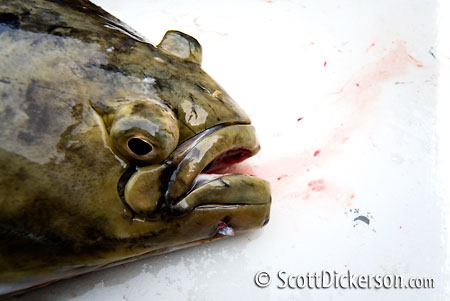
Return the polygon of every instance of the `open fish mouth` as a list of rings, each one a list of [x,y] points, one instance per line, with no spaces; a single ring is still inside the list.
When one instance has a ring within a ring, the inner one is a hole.
[[[199,140],[181,160],[172,174],[165,197],[173,213],[177,215],[184,214],[201,205],[210,204],[265,204],[270,203],[270,195],[268,183],[263,180],[247,175],[239,175],[213,174],[213,172],[225,171],[227,167],[244,160],[256,154],[260,148],[254,131],[254,127],[250,125],[232,125],[216,129]]]
[[[196,209],[232,207],[254,206],[256,214],[261,214],[261,226],[267,223],[271,199],[269,183],[257,177],[241,174],[226,174],[226,170],[232,165],[242,161],[256,154],[260,148],[253,126],[245,124],[221,125],[213,127],[182,143],[177,148],[163,165],[144,167],[135,172],[128,182],[125,189],[125,198],[129,206],[136,212],[150,217],[165,209],[169,211],[171,216],[183,216]],[[167,186],[149,191],[149,187],[153,187],[156,179],[167,177]]]

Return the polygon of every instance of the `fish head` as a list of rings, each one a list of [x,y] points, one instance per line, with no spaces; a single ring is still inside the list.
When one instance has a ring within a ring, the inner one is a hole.
[[[108,104],[114,110],[103,110],[106,131],[111,138],[113,150],[130,166],[120,179],[119,193],[124,203],[134,214],[134,221],[141,221],[159,233],[157,240],[163,241],[165,245],[181,245],[234,234],[261,227],[268,222],[271,198],[269,183],[252,175],[225,173],[229,167],[254,155],[261,149],[253,127],[248,116],[233,100],[201,67],[201,46],[194,38],[178,31],[169,31],[142,64],[149,67],[142,80],[151,86],[151,92]]]

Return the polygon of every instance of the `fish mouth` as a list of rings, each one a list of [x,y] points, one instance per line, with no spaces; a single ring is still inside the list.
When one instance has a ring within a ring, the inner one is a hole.
[[[170,216],[176,217],[185,216],[197,210],[204,211],[218,210],[226,207],[239,210],[245,207],[253,208],[250,213],[256,218],[254,228],[261,227],[268,222],[271,199],[269,182],[250,175],[240,174],[227,174],[226,172],[229,167],[254,155],[260,150],[254,127],[247,124],[217,125],[180,144],[164,164],[145,167],[135,172],[128,182],[125,189],[125,199],[133,210],[150,218],[157,215],[159,211],[168,211]],[[218,221],[218,231],[226,232],[226,222]],[[168,179],[166,187],[154,185],[163,178]],[[149,187],[157,187],[150,191]]]
[[[263,180],[249,175],[237,174],[226,174],[226,169],[256,154],[261,149],[255,134],[254,126],[249,125],[232,125],[212,130],[195,143],[180,161],[171,176],[165,196],[166,201],[174,215],[182,215],[201,205],[214,204],[224,205],[229,204],[265,204],[270,203],[270,191],[269,184]]]

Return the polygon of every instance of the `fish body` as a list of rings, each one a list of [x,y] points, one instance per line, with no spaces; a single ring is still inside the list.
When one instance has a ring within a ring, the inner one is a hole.
[[[158,46],[154,46],[120,21],[88,1],[50,0],[0,0],[0,295],[4,296],[105,267],[211,240],[232,233],[238,233],[263,226],[268,222],[270,207],[270,188],[267,182],[253,176],[212,174],[258,153],[259,145],[249,117],[201,67],[202,49],[197,40],[181,32],[168,31]]]

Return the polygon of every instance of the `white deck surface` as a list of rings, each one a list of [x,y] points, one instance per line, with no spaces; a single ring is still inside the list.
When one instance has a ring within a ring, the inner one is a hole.
[[[449,5],[424,0],[334,1],[182,1],[96,0],[95,2],[157,44],[168,29],[180,30],[197,38],[203,47],[203,67],[251,116],[262,145],[261,153],[236,167],[271,181],[273,193],[271,221],[262,230],[208,244],[154,257],[60,282],[24,295],[13,300],[424,300],[450,300],[449,209],[448,190],[443,189],[450,179],[448,166],[450,151],[448,143],[449,123],[450,49],[442,39],[450,36],[449,31],[439,20],[449,19]],[[435,281],[435,289],[278,289],[281,282],[275,274],[281,270],[296,275],[323,271],[362,274],[400,275],[404,277],[432,277]],[[257,271],[267,271],[273,279],[269,288],[259,288],[253,282]]]

